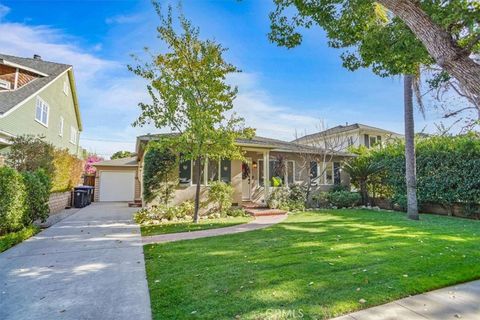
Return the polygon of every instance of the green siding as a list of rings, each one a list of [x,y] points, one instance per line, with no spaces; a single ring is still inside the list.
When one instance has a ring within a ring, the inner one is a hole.
[[[70,88],[69,73],[66,72],[44,89],[28,100],[15,110],[5,116],[0,118],[0,129],[14,135],[19,135],[28,134],[45,136],[47,141],[51,143],[58,148],[64,149],[67,148],[73,154],[80,155],[81,148],[78,146],[79,136],[79,130],[75,112],[73,97],[72,92]],[[37,95],[49,105],[48,128],[35,120],[36,103]],[[71,125],[75,128],[78,134],[76,146],[70,142],[70,129]],[[63,115],[64,121],[63,137],[59,135],[60,119]],[[68,96],[64,94],[63,89],[64,81],[68,83],[69,90]]]

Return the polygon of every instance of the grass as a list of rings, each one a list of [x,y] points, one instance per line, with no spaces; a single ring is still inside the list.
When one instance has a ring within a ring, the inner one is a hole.
[[[220,228],[232,226],[240,224],[247,223],[253,219],[250,217],[227,217],[229,218],[208,219],[200,220],[200,222],[196,224],[192,222],[171,222],[163,224],[155,225],[145,225],[141,226],[141,232],[143,236],[147,236],[163,234],[183,232],[187,232],[210,229]]]
[[[153,319],[282,319],[289,315],[302,313],[304,319],[325,319],[360,309],[388,302],[405,296],[480,278],[480,221],[430,215],[421,215],[421,221],[408,221],[402,213],[359,210],[331,210],[299,213],[289,216],[285,222],[266,229],[225,236],[144,246]],[[367,300],[363,305],[360,299]]]
[[[29,226],[19,231],[10,233],[0,236],[0,252],[2,252],[27,239],[36,234],[39,230],[39,228],[35,226]]]

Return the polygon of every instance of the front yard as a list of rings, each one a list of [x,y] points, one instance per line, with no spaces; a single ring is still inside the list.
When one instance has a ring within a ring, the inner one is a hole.
[[[305,319],[324,319],[359,309],[376,305],[412,294],[480,278],[480,222],[476,221],[422,214],[420,222],[406,220],[401,213],[360,210],[328,210],[293,214],[283,223],[266,229],[233,235],[144,246],[153,319],[282,319],[277,316],[301,316]]]

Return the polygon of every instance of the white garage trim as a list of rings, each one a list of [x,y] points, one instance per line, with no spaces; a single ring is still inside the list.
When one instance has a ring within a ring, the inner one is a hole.
[[[102,170],[99,174],[99,201],[133,201],[135,193],[135,171],[125,170]]]

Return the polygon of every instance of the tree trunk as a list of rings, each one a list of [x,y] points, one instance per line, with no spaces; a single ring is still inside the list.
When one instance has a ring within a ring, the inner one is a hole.
[[[366,180],[362,180],[361,182],[360,180],[360,188],[362,200],[363,205],[368,206],[368,193]]]
[[[480,64],[478,64],[470,57],[470,53],[458,46],[455,41],[449,33],[431,19],[421,8],[417,1],[407,0],[377,0],[405,23],[424,45],[431,56],[436,62],[440,66],[452,76],[456,78],[465,90],[471,94],[477,108],[480,108]]]
[[[404,100],[405,132],[405,148],[406,170],[407,205],[407,212],[408,218],[415,220],[419,220],[416,191],[416,162],[415,157],[414,134],[413,98],[413,90],[412,86],[413,80],[413,75],[404,75]]]
[[[202,171],[201,158],[199,157],[194,161],[196,162],[197,176],[197,180],[195,197],[194,214],[194,223],[198,223],[199,221],[199,217],[200,197],[200,190],[202,178]]]

